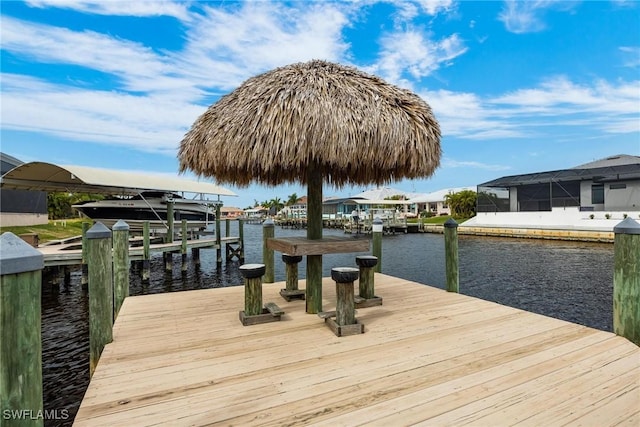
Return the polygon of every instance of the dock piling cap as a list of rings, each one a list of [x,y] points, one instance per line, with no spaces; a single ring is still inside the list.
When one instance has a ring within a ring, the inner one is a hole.
[[[615,226],[613,230],[615,234],[640,234],[640,224],[630,217],[628,217],[622,221]]]
[[[113,225],[112,230],[115,231],[127,231],[131,228],[129,226],[124,220],[120,219]]]
[[[444,226],[446,228],[456,228],[458,227],[458,223],[452,218],[450,218],[445,221]]]
[[[273,227],[275,226],[275,222],[271,218],[267,218],[263,223],[263,227]]]
[[[44,268],[43,254],[39,251],[11,232],[5,232],[0,237],[0,275],[14,274],[40,270]]]
[[[97,222],[87,231],[86,236],[87,239],[93,239],[110,238],[112,235],[111,231],[101,222]]]

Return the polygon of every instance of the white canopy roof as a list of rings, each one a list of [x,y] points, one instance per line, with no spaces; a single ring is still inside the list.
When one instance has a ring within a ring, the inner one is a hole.
[[[349,197],[358,198],[363,198],[372,200],[376,201],[381,200],[385,200],[386,198],[398,195],[402,195],[409,199],[418,195],[414,193],[408,193],[402,190],[398,190],[393,188],[385,187],[379,187],[374,189],[368,190]]]
[[[443,202],[447,194],[454,194],[463,191],[468,190],[476,192],[476,187],[458,187],[456,188],[449,188],[440,190],[423,195],[411,199],[411,202],[416,203],[422,203]]]
[[[349,201],[358,205],[409,205],[415,203],[409,200],[392,200],[380,199],[376,200],[372,199],[349,199]]]
[[[0,183],[1,189],[14,189],[59,192],[73,192],[134,195],[144,191],[180,192],[228,196],[237,196],[232,191],[212,183],[188,180],[177,176],[147,173],[138,171],[132,172],[67,165],[58,165],[42,162],[32,162],[19,165],[2,176]]]

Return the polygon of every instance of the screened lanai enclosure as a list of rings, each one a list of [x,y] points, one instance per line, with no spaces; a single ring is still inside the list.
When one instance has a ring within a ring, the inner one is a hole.
[[[554,208],[576,207],[584,211],[611,209],[627,209],[636,210],[640,205],[640,157],[620,155],[593,162],[570,169],[509,176],[504,177],[478,185],[477,192],[477,212],[511,212],[550,211]]]

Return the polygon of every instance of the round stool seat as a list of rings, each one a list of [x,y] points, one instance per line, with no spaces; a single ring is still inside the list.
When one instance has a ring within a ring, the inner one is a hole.
[[[358,279],[359,275],[359,269],[351,267],[335,267],[337,268],[332,268],[331,272],[331,276],[334,281],[338,283],[348,283],[353,282]]]
[[[240,272],[244,278],[248,279],[257,278],[263,276],[267,267],[263,264],[245,264],[239,267]]]
[[[283,253],[282,256],[282,261],[286,263],[287,264],[294,264],[298,263],[302,261],[302,256],[300,255],[291,255]]]
[[[364,255],[366,256],[357,256],[356,259],[356,263],[359,267],[370,268],[376,266],[378,259],[376,256],[368,256]]]

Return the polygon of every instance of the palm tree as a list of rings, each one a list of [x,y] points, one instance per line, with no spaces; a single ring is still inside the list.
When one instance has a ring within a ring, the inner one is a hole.
[[[284,204],[280,198],[276,197],[277,198],[274,198],[269,201],[270,207],[270,214],[272,210],[276,212],[272,213],[273,214],[277,214],[284,206]]]
[[[477,196],[476,192],[469,190],[464,190],[457,193],[449,194],[445,195],[445,201],[449,206],[451,210],[452,216],[460,218],[468,218],[474,216],[476,207]]]
[[[299,198],[295,192],[288,197],[286,204],[286,206],[291,206],[296,204],[299,199]]]

